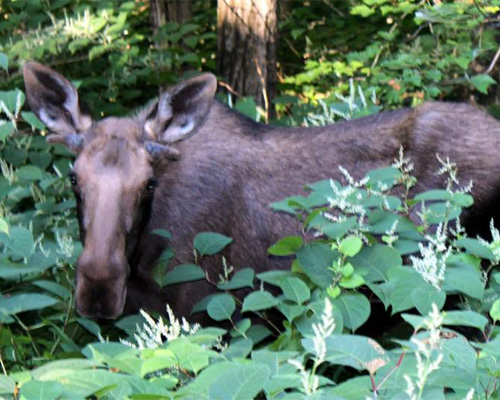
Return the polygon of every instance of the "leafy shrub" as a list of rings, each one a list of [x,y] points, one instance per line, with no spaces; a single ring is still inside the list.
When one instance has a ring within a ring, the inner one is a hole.
[[[295,258],[290,270],[256,274],[250,269],[235,271],[226,262],[221,267],[217,293],[196,305],[193,312],[205,312],[217,323],[226,323],[230,329],[192,326],[170,314],[167,321],[141,313],[102,327],[75,314],[73,306],[73,266],[80,249],[72,195],[65,179],[72,157],[61,147],[47,145],[41,136],[30,135],[31,130],[46,132],[32,113],[23,110],[24,94],[14,87],[22,85],[17,66],[30,57],[51,64],[78,81],[86,98],[102,115],[119,114],[153,97],[156,85],[175,81],[185,67],[213,69],[213,10],[201,7],[194,23],[165,25],[156,38],[148,37],[147,10],[142,2],[83,2],[68,11],[69,0],[39,3],[19,0],[1,3],[7,15],[0,27],[0,67],[11,74],[2,76],[0,98],[0,252],[0,397],[25,399],[54,398],[246,398],[250,397],[356,399],[376,398],[443,399],[498,398],[499,355],[500,279],[496,267],[500,259],[500,234],[493,226],[491,242],[466,236],[458,221],[461,211],[473,203],[466,189],[453,185],[454,165],[444,159],[442,171],[448,180],[445,188],[409,196],[415,181],[403,153],[392,166],[371,172],[357,183],[346,170],[344,182],[325,181],[309,184],[305,195],[292,197],[271,205],[274,209],[300,219],[314,240],[300,236],[283,238],[269,249],[269,254]],[[497,9],[496,1],[481,11],[472,3],[355,1],[332,11],[347,18],[324,19],[318,2],[290,9],[291,17],[282,23],[282,30],[307,57],[305,70],[288,69],[278,102],[285,117],[280,123],[319,125],[378,112],[379,103],[392,107],[443,96],[461,97],[470,90],[486,91],[492,81],[481,70],[495,46],[492,31],[484,24]],[[168,249],[154,273],[162,287],[207,278],[197,264],[179,266],[165,274],[169,256]],[[199,260],[231,245],[231,239],[211,231],[198,234],[193,244]],[[255,117],[259,114],[251,100],[239,101],[234,107]],[[324,38],[331,39],[331,26],[342,32],[326,47]],[[154,41],[166,41],[169,51],[155,49]],[[233,296],[241,288],[250,292],[242,299]]]

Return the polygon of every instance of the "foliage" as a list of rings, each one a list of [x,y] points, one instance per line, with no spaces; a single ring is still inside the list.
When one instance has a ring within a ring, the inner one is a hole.
[[[19,67],[25,60],[35,59],[53,66],[73,79],[97,116],[120,114],[155,97],[157,86],[174,82],[188,69],[214,69],[215,40],[213,3],[195,2],[195,20],[181,25],[168,23],[153,37],[149,27],[147,2],[102,2],[62,0],[48,2],[0,1],[4,19],[0,24],[0,69],[5,71],[0,80],[0,250],[0,396],[7,398],[210,398],[297,398],[364,399],[368,398],[451,399],[498,398],[500,343],[496,323],[500,318],[500,277],[496,267],[500,259],[500,234],[493,226],[491,242],[466,236],[457,220],[463,209],[473,204],[466,188],[453,184],[455,171],[452,162],[442,159],[443,189],[416,194],[412,190],[411,162],[402,155],[391,166],[371,172],[358,182],[344,170],[344,180],[309,183],[306,193],[270,205],[301,220],[308,235],[283,238],[268,249],[270,255],[294,258],[291,269],[257,274],[249,268],[236,271],[223,259],[219,277],[207,277],[199,265],[202,259],[231,245],[231,239],[212,231],[198,234],[193,244],[198,264],[180,265],[164,274],[172,251],[167,249],[154,273],[161,286],[206,279],[219,291],[195,306],[193,312],[206,313],[219,328],[191,326],[168,312],[168,321],[144,313],[102,326],[76,315],[73,305],[74,264],[80,249],[72,195],[65,177],[73,161],[66,149],[44,143],[45,127],[26,109]],[[378,112],[382,104],[388,108],[435,98],[461,99],[473,94],[482,102],[488,99],[479,93],[492,92],[496,67],[486,73],[496,45],[491,22],[500,5],[495,2],[400,2],[377,1],[325,2],[295,2],[285,12],[280,28],[283,39],[279,57],[284,77],[277,102],[282,124],[322,125]],[[242,99],[234,107],[254,117],[259,115],[251,99]],[[159,235],[169,238],[167,231],[156,231]]]
[[[297,95],[307,104],[316,105],[319,98],[328,103],[336,100],[335,94],[346,92],[349,79],[354,79],[367,91],[375,90],[378,98],[384,106],[416,105],[430,99],[452,99],[463,100],[475,95],[478,101],[485,101],[484,96],[495,80],[491,75],[496,74],[495,64],[491,62],[498,45],[495,38],[497,18],[500,3],[496,1],[483,2],[479,1],[424,2],[415,0],[395,2],[384,0],[378,1],[360,0],[349,2],[311,2],[306,5],[299,1],[293,2],[280,25],[282,34],[294,38],[282,41],[285,65],[300,63],[301,67],[294,73],[287,73],[280,84],[284,95],[276,101],[291,111],[292,118],[310,109],[293,100]],[[331,32],[340,32],[332,38]],[[325,14],[327,6],[331,10]]]

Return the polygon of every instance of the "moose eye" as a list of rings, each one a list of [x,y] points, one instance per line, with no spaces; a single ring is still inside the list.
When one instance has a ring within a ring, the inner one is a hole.
[[[145,193],[152,193],[156,187],[157,185],[157,180],[154,178],[150,178],[152,179],[149,179],[146,185],[145,191],[147,192]]]
[[[72,186],[76,186],[78,182],[76,174],[74,172],[70,172],[69,176],[70,180]]]

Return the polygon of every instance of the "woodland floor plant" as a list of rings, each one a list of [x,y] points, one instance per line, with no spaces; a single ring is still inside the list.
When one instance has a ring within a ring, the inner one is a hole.
[[[167,24],[154,38],[147,29],[148,12],[144,2],[99,2],[68,0],[42,2],[0,1],[4,17],[0,24],[0,342],[0,399],[152,399],[175,398],[247,399],[252,397],[284,399],[491,399],[500,398],[500,331],[496,324],[500,317],[500,233],[492,224],[490,240],[467,236],[458,221],[463,210],[473,205],[469,182],[457,182],[453,160],[440,159],[443,188],[416,194],[412,166],[403,149],[394,163],[356,180],[343,168],[343,181],[309,182],[303,195],[293,196],[269,206],[303,222],[305,236],[285,237],[269,248],[269,255],[293,258],[290,269],[259,274],[248,268],[236,272],[224,259],[218,277],[208,277],[218,292],[194,306],[193,312],[207,313],[215,325],[223,323],[231,328],[193,326],[167,309],[167,319],[144,312],[101,326],[76,314],[73,301],[75,260],[81,250],[74,202],[67,176],[73,157],[62,147],[45,143],[46,128],[26,108],[19,65],[31,58],[56,67],[72,79],[102,116],[119,115],[154,96],[159,85],[172,83],[190,69],[214,70],[215,25],[210,2],[196,2],[195,20],[182,24]],[[495,25],[499,2],[354,1],[341,3],[327,0],[290,7],[281,25],[282,38],[278,112],[282,124],[322,125],[378,112],[382,107],[395,108],[429,99],[473,99],[491,104],[498,65],[492,62],[496,50]],[[201,232],[192,243],[198,262],[165,273],[173,249],[167,249],[154,271],[157,283],[164,287],[207,278],[199,262],[231,245],[232,239],[215,232]],[[252,99],[239,99],[233,107],[256,119],[261,114]],[[158,50],[154,45],[157,39],[168,43],[168,49]],[[233,294],[242,288],[249,292],[242,300]]]

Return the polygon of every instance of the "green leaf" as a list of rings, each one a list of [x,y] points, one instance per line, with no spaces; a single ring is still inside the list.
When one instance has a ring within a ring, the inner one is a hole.
[[[500,299],[496,299],[491,308],[489,313],[491,317],[494,321],[499,321],[500,319]]]
[[[25,96],[23,92],[18,89],[11,91],[0,91],[0,102],[3,101],[8,110],[13,114],[16,110],[16,109],[20,110],[25,102]],[[4,113],[0,110],[0,114]]]
[[[333,272],[331,268],[334,258],[334,254],[330,246],[322,243],[312,242],[305,246],[297,252],[297,258],[302,269],[315,284],[322,288],[325,288],[331,284],[333,280]]]
[[[242,312],[251,311],[258,311],[270,308],[275,306],[279,304],[279,300],[275,298],[272,294],[266,291],[257,291],[249,294],[244,300],[242,308]]]
[[[387,273],[389,269],[401,266],[402,264],[402,259],[396,250],[387,246],[377,244],[373,246],[365,246],[355,257],[350,260],[351,264],[355,267],[355,271],[361,274],[366,282],[379,282],[383,281],[388,282],[388,278]]]
[[[106,19],[99,17],[93,17],[90,22],[90,27],[91,33],[96,33],[102,29],[106,24],[107,23]]]
[[[172,234],[168,231],[164,229],[157,229],[153,231],[152,230],[151,234],[157,235],[159,236],[170,240],[172,238]]]
[[[236,306],[233,297],[227,294],[219,294],[212,297],[207,306],[207,311],[209,316],[213,319],[217,321],[230,320],[233,313],[234,313]]]
[[[470,78],[471,82],[476,89],[480,92],[487,95],[489,86],[490,86],[496,83],[496,81],[488,75],[484,74],[480,74]]]
[[[365,282],[362,276],[356,273],[354,273],[346,277],[344,276],[339,282],[339,286],[343,288],[350,289],[354,289],[359,287],[365,284]]]
[[[279,256],[284,256],[294,254],[303,246],[303,240],[301,237],[293,236],[291,237],[285,237],[281,239],[275,244],[268,249],[268,253],[272,255]]]
[[[20,392],[23,398],[27,400],[53,400],[59,397],[63,392],[64,388],[62,384],[56,381],[29,381],[22,385]]]
[[[492,251],[485,245],[477,239],[469,238],[462,238],[457,240],[456,239],[456,244],[461,247],[465,249],[467,253],[479,256],[481,258],[493,261],[496,259]]]
[[[205,278],[205,272],[198,266],[194,264],[184,264],[176,267],[171,271],[166,274],[163,280],[163,284],[164,286],[193,281],[200,280]]]
[[[369,300],[362,293],[343,293],[332,302],[340,311],[342,315],[345,327],[353,331],[357,329],[366,322],[370,314],[371,309]]]
[[[424,286],[420,286],[411,291],[411,297],[414,304],[417,309],[421,315],[425,316],[429,314],[432,310],[432,304],[435,303],[439,310],[441,310],[445,303],[446,299],[446,294],[443,290],[437,291],[434,287],[430,285]]]
[[[15,381],[10,377],[4,375],[0,375],[0,394],[14,394],[16,387]]]
[[[325,339],[326,345],[326,360],[332,364],[349,366],[358,370],[365,370],[368,366],[373,365],[373,361],[377,360],[380,366],[387,364],[389,359],[385,351],[377,342],[370,338],[356,335],[344,335],[334,334]],[[314,339],[303,339],[302,343],[305,349],[310,353],[315,354]]]
[[[474,327],[479,329],[479,330],[483,331],[488,323],[488,319],[484,316],[478,313],[471,311],[446,311],[443,322],[444,325],[453,325]]]
[[[2,217],[0,217],[0,232],[2,232],[8,235],[9,235],[9,226],[6,220]]]
[[[28,166],[23,166],[19,168],[18,173],[18,177],[21,179],[34,181],[35,180],[39,180],[43,179],[43,174],[40,168],[36,166],[30,165],[26,165]]]
[[[251,268],[246,268],[236,272],[232,277],[229,282],[218,284],[217,287],[221,290],[233,290],[240,289],[246,287],[254,288],[253,282],[255,274],[254,270]]]
[[[281,280],[280,282],[280,286],[286,298],[298,304],[301,304],[310,299],[311,294],[308,286],[300,279],[296,277],[289,277]]]
[[[4,237],[4,243],[11,251],[17,255],[25,258],[29,258],[33,250],[34,242],[32,233],[27,229],[19,226],[11,227],[10,233],[10,237]]]
[[[5,69],[3,70],[8,71],[8,59],[7,55],[2,52],[0,52],[0,68]]]
[[[339,251],[346,256],[350,257],[354,257],[357,253],[358,254],[362,247],[363,243],[361,239],[359,237],[355,236],[349,236],[345,238],[340,242]]]
[[[24,110],[21,114],[22,118],[31,126],[32,130],[36,129],[41,130],[45,129],[45,125],[36,117],[34,113],[30,112],[26,112]]]
[[[213,255],[219,252],[232,242],[232,239],[223,235],[217,233],[209,232],[202,232],[197,235],[194,239],[194,248],[199,252],[201,256],[206,255]]]
[[[6,319],[5,317],[27,311],[43,309],[58,303],[58,300],[52,297],[43,294],[31,293],[24,293],[22,294],[14,295],[10,297],[0,297],[0,320]]]
[[[177,365],[177,359],[174,353],[169,349],[155,349],[152,353],[152,355],[142,362],[140,374],[142,378],[143,377],[148,374],[152,372],[161,370],[167,368],[171,368]]]
[[[234,106],[234,109],[240,112],[255,121],[258,119],[258,114],[257,105],[252,97],[240,97],[236,102]]]
[[[264,364],[235,364],[231,369],[220,374],[214,382],[210,385],[209,392],[209,399],[242,400],[253,399],[260,393],[270,376],[270,370],[268,366]]]
[[[443,288],[448,291],[449,289],[457,290],[467,295],[477,299],[482,300],[484,295],[484,282],[482,281],[480,272],[472,266],[461,262],[455,262],[450,265],[448,265],[445,274],[445,282]]]

